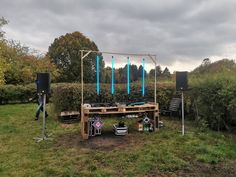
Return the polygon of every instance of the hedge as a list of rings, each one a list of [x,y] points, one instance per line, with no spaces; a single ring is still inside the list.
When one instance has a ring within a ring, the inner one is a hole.
[[[191,90],[185,94],[185,99],[186,109],[188,113],[195,113],[188,115],[190,116],[199,122],[201,127],[206,126],[217,130],[228,129],[236,117],[236,78],[232,74],[228,74],[220,73],[222,74],[206,75],[196,78],[189,78],[190,82]],[[84,89],[84,103],[104,103],[125,102],[148,101],[154,101],[154,88],[153,83],[146,83],[145,97],[142,97],[141,92],[141,86],[139,83],[131,84],[131,94],[128,96],[126,92],[126,84],[115,84],[115,94],[113,97],[110,92],[111,84],[101,84],[101,94],[98,96],[96,92],[96,84],[85,84]],[[80,111],[81,97],[81,88],[79,83],[61,83],[59,84],[52,84],[51,88],[52,96],[50,100],[53,103],[56,114],[64,111]],[[18,85],[19,86],[10,85],[0,86],[0,104],[13,103],[26,103],[28,100],[36,95],[36,91],[35,84],[24,85],[26,86]],[[174,83],[162,84],[164,83],[158,83],[157,90],[157,101],[160,105],[160,107],[167,107],[171,99],[175,94],[175,90]]]
[[[101,84],[101,91],[100,95],[97,95],[96,90],[96,84],[86,84],[84,87],[84,103],[105,103],[124,102],[128,102],[149,101],[154,102],[154,87],[152,83],[151,83],[146,86],[145,93],[145,97],[142,97],[140,84],[131,84],[131,88],[130,95],[127,95],[126,90],[126,84],[117,84],[115,87],[115,93],[113,97],[110,91],[110,84]],[[57,87],[53,90],[52,102],[53,102],[56,112],[58,113],[62,111],[79,111],[81,103],[81,88],[80,84],[65,84]],[[174,90],[173,86],[169,85],[167,86],[158,86],[157,91],[157,100],[160,105],[167,105],[173,94]]]
[[[10,85],[4,85],[0,86],[0,104],[18,103],[26,103],[30,102],[29,99],[37,96],[36,89],[36,88],[35,84],[21,85],[14,85],[8,84]],[[51,84],[51,93],[53,93],[54,88],[59,86],[64,85],[63,83],[61,84]]]
[[[229,129],[231,124],[236,120],[236,77],[230,73],[220,73],[213,75],[204,75],[204,77],[196,79],[192,79],[192,83],[193,89],[190,94],[190,96],[195,102],[199,114],[197,119],[201,122],[207,125],[206,126],[216,130]]]
[[[36,93],[36,90],[34,84],[30,84],[25,86],[21,85],[8,85],[0,86],[0,104],[15,103],[24,103],[29,101],[29,98],[33,97]]]
[[[186,113],[194,113],[187,116],[190,117],[197,121],[201,127],[206,126],[216,130],[229,129],[233,121],[236,117],[236,80],[235,76],[220,73],[222,74],[216,75],[203,76],[197,79],[190,79],[190,85],[191,89],[185,93],[185,97]],[[96,93],[96,86],[92,84],[85,85],[84,90],[84,103],[99,103],[125,102],[148,101],[153,101],[154,91],[153,83],[146,84],[146,92],[145,97],[142,97],[140,84],[131,84],[131,94],[128,96],[126,92],[126,85],[116,85],[114,98],[110,93],[110,85],[101,85],[101,93],[98,97]],[[55,87],[52,100],[57,112],[66,111],[79,111],[81,98],[80,89],[80,84],[68,84]],[[175,94],[175,89],[173,84],[164,85],[160,83],[157,87],[157,101],[160,105],[160,107],[167,107],[171,99]]]

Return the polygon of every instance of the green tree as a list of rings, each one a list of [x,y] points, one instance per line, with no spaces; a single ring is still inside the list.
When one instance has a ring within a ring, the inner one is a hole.
[[[111,78],[112,68],[111,67],[108,67],[104,68],[104,69],[102,77],[103,76],[102,82],[107,83],[111,83]]]
[[[138,69],[136,65],[132,64],[130,67],[130,81],[132,82],[133,81],[137,81],[138,79]]]
[[[234,60],[228,59],[224,59],[213,62],[212,62],[207,58],[205,59],[204,59],[201,65],[194,69],[191,73],[195,75],[199,75],[201,76],[202,74],[213,73],[232,72],[236,72],[236,64]]]
[[[138,69],[138,78],[142,78],[143,70],[143,66],[141,64]],[[145,78],[147,74],[146,70],[145,69],[144,72]]]
[[[157,77],[161,76],[162,72],[161,66],[159,65],[157,66],[156,67],[156,75]],[[155,77],[155,69],[151,69],[149,73],[149,77]]]
[[[0,39],[3,39],[4,35],[4,31],[2,31],[2,27],[8,23],[8,21],[3,17],[1,17],[0,20]]]
[[[4,18],[0,18],[0,82],[1,85],[5,83],[8,84],[21,84],[32,83],[35,79],[37,71],[38,72],[50,72],[51,74],[52,82],[53,80],[54,82],[58,75],[58,70],[54,64],[53,64],[49,58],[45,57],[37,57],[29,53],[29,48],[22,45],[18,42],[6,40],[4,37],[4,33],[1,29],[3,25],[7,24],[7,22]]]
[[[37,57],[28,53],[28,51],[27,47],[21,46],[20,43],[16,43],[3,40],[1,41],[0,42],[0,49],[1,47],[0,54],[1,66],[0,68],[1,78],[4,78],[5,83],[8,84],[25,84],[34,82],[36,75],[37,72],[50,72],[51,74],[52,81],[55,81],[58,76],[58,70],[54,64],[53,64],[49,58],[45,57]]]
[[[5,59],[3,57],[2,59],[0,55],[0,86],[5,84],[5,79],[4,75],[7,69],[7,65],[8,66]]]
[[[170,78],[171,76],[171,74],[168,68],[167,67],[163,70],[162,75],[163,77]]]
[[[88,38],[81,33],[79,32],[75,32],[71,33],[68,33],[57,38],[54,41],[49,47],[49,49],[47,55],[56,65],[60,70],[60,74],[59,81],[67,82],[71,82],[80,81],[81,77],[80,78],[81,72],[81,54],[80,50],[89,50],[98,51],[98,48],[96,44]],[[95,82],[96,76],[95,78],[96,72],[96,55],[95,53],[91,53],[83,60],[84,72],[84,82]],[[100,57],[100,67],[101,71],[102,71],[104,67],[104,63],[101,55]]]
[[[24,62],[20,59],[27,55],[27,52],[24,51],[19,43],[15,43],[12,41],[6,41],[5,44],[2,49],[2,55],[5,59],[9,66],[5,73],[5,76],[6,84],[17,84],[22,83],[23,79],[24,80],[26,79],[21,75],[22,65],[23,65],[22,62]]]
[[[5,57],[4,57],[2,52],[6,45],[6,43],[4,39],[4,31],[3,33],[2,28],[6,23],[7,25],[7,21],[2,17],[1,19],[0,17],[0,85],[6,84],[5,83],[5,73],[7,70],[8,65],[7,64]]]

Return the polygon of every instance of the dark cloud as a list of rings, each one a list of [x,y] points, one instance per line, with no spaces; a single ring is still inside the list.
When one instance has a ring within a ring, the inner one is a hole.
[[[100,50],[109,51],[117,51],[142,53],[144,52],[157,54],[159,63],[163,65],[172,66],[176,63],[186,62],[188,67],[199,62],[204,58],[209,57],[221,58],[226,57],[235,58],[236,48],[236,15],[235,11],[236,5],[236,1],[228,0],[168,0],[147,0],[143,1],[139,0],[76,0],[17,0],[13,1],[5,0],[1,0],[0,5],[0,15],[6,18],[11,22],[4,28],[7,33],[7,37],[19,40],[23,43],[36,49],[46,52],[48,47],[55,38],[68,32],[79,31],[95,41]]]

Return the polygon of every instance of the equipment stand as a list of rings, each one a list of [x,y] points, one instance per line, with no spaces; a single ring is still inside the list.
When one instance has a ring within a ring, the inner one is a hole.
[[[33,138],[37,141],[35,142],[39,142],[45,140],[51,140],[53,139],[48,137],[52,135],[50,134],[48,135],[46,131],[46,94],[43,94],[43,122],[42,133],[42,137],[39,137]]]
[[[186,134],[185,133],[184,130],[185,132],[184,123],[184,94],[182,90],[182,135]]]

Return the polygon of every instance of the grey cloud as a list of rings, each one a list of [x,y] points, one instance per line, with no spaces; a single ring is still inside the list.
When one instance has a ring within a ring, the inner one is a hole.
[[[46,51],[55,38],[68,32],[79,31],[95,41],[100,50],[111,51],[133,52],[142,53],[157,53],[160,64],[165,65],[171,65],[173,62],[182,58],[190,61],[201,60],[206,57],[216,56],[225,57],[225,48],[229,45],[236,45],[236,16],[235,12],[236,5],[236,1],[224,0],[172,0],[168,1],[164,0],[98,0],[94,1],[90,0],[43,0],[39,1],[35,0],[17,0],[13,1],[5,0],[1,0],[0,15],[5,17],[11,21],[5,29],[8,37],[13,36],[24,43],[37,49]],[[231,56],[235,58],[235,51],[230,51]]]

